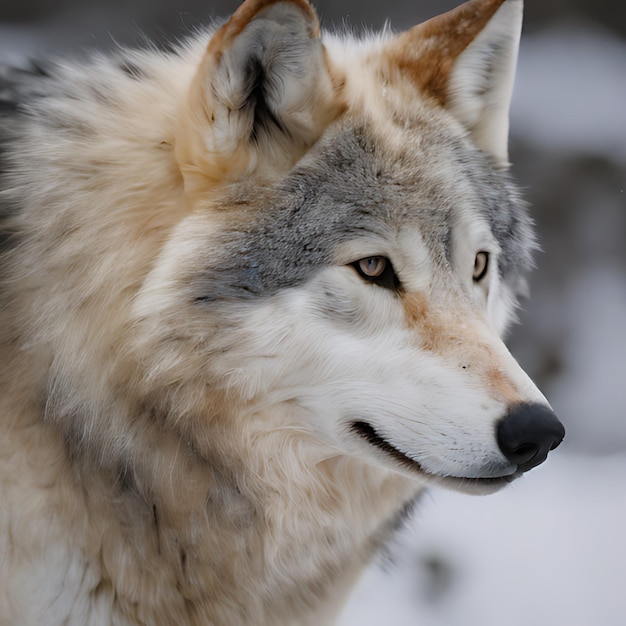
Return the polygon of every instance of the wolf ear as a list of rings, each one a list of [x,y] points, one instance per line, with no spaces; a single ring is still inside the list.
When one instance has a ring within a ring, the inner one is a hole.
[[[307,0],[247,0],[213,36],[191,86],[189,96],[181,115],[176,141],[176,152],[187,186],[196,187],[200,182],[197,177],[213,183],[234,181],[251,174],[264,174],[290,167],[321,134],[323,130],[343,109],[340,96],[342,80],[331,71],[321,40],[318,18]]]
[[[433,97],[453,114],[469,131],[476,145],[494,158],[496,163],[503,167],[508,166],[508,144],[509,110],[513,88],[523,14],[523,0],[471,0],[451,11],[425,22],[398,36],[392,44],[392,61],[402,73],[409,76],[418,86],[421,91]]]

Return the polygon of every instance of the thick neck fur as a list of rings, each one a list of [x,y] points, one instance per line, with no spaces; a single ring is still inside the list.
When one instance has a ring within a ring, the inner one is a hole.
[[[415,496],[416,488],[406,480],[341,456],[323,460],[301,435],[259,434],[247,437],[239,459],[234,444],[226,455],[208,457],[181,438],[180,434],[162,428],[152,416],[143,424],[145,445],[126,457],[72,451],[56,430],[42,423],[22,429],[16,424],[1,437],[5,446],[29,450],[29,454],[13,458],[23,486],[38,489],[46,516],[12,520],[13,542],[27,542],[42,531],[41,524],[66,547],[64,576],[55,571],[50,584],[70,590],[92,580],[87,605],[75,605],[67,615],[68,623],[79,623],[78,611],[90,617],[85,623],[109,623],[101,608],[107,605],[111,623],[190,624],[330,624],[360,570],[386,537],[396,511]],[[151,448],[149,442],[158,435],[160,446]],[[44,550],[38,555],[42,568],[47,558]],[[279,452],[267,459],[267,448]],[[46,474],[45,484],[41,484],[40,474]]]

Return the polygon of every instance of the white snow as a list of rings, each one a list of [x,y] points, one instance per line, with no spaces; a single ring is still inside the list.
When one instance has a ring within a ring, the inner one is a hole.
[[[498,494],[480,498],[436,490],[419,508],[416,519],[395,550],[396,566],[384,571],[377,564],[370,568],[351,598],[339,626],[474,626],[623,626],[626,622],[626,544],[624,536],[626,525],[626,454],[601,458],[570,455],[556,451],[546,463]],[[434,555],[447,564],[447,586],[439,590],[424,561]]]

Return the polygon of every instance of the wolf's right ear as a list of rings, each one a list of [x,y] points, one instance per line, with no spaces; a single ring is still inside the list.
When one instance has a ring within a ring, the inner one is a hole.
[[[232,182],[253,174],[265,174],[290,168],[319,137],[325,128],[344,108],[341,97],[342,79],[331,68],[321,41],[318,18],[307,0],[246,0],[226,23],[211,38],[181,114],[176,140],[176,153],[188,193],[199,192],[208,185]]]

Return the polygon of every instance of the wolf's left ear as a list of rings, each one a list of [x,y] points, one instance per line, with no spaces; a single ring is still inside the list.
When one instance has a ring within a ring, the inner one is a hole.
[[[503,167],[508,166],[508,145],[509,109],[513,88],[523,14],[523,0],[471,0],[451,11],[421,24],[399,35],[390,46],[392,62],[401,73],[415,82],[422,93],[430,95],[451,112],[469,131],[476,145],[494,158],[496,163]]]
[[[307,0],[246,0],[226,23],[212,37],[194,79],[186,102],[181,113],[176,141],[176,154],[184,176],[187,192],[211,184],[235,181],[252,174],[267,174],[290,167],[322,133],[324,129],[343,109],[340,95],[342,80],[331,69],[321,40],[318,18]]]

